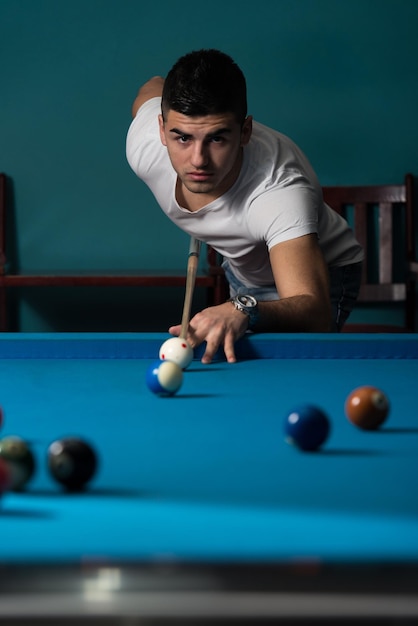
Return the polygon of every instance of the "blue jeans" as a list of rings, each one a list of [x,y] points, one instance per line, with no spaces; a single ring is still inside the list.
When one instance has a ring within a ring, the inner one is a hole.
[[[337,332],[341,331],[352,310],[356,302],[361,282],[362,268],[362,262],[339,267],[329,267],[330,295],[332,308],[333,322],[332,332]],[[247,287],[237,279],[230,269],[228,261],[224,260],[222,265],[229,285],[231,298],[238,293],[252,295],[260,301],[267,301],[278,300],[279,298],[275,285],[269,285],[262,287]]]

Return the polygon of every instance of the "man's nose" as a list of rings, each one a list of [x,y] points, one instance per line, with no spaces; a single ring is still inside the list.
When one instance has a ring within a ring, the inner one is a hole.
[[[203,143],[204,142],[195,142],[193,149],[191,162],[193,166],[197,169],[202,168],[206,166],[208,162],[208,153],[207,149]]]

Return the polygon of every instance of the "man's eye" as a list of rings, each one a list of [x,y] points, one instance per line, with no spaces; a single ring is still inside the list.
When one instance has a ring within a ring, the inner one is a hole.
[[[187,143],[190,139],[191,138],[187,135],[181,135],[178,137],[178,141],[181,143]]]
[[[211,139],[212,143],[220,143],[224,142],[224,137],[222,136],[213,136]]]

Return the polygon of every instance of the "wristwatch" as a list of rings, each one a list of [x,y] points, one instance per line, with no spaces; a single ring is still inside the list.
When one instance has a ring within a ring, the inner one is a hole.
[[[256,324],[258,320],[259,311],[258,310],[258,303],[255,297],[251,295],[239,295],[239,294],[230,299],[230,300],[237,310],[245,314],[249,317],[249,324],[248,328],[252,330]]]

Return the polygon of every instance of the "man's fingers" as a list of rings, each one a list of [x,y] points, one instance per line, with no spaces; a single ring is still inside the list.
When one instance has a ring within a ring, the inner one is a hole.
[[[224,350],[226,358],[229,363],[235,363],[237,359],[236,360],[235,349],[234,347],[235,343],[233,337],[229,334],[225,337],[224,344]]]
[[[234,347],[234,341],[232,337],[228,334],[224,339],[224,346],[223,346],[226,359],[229,363],[236,363],[236,357]],[[208,341],[206,349],[204,354],[202,358],[202,363],[206,364],[211,363],[217,352],[220,346],[220,342],[210,342]]]

